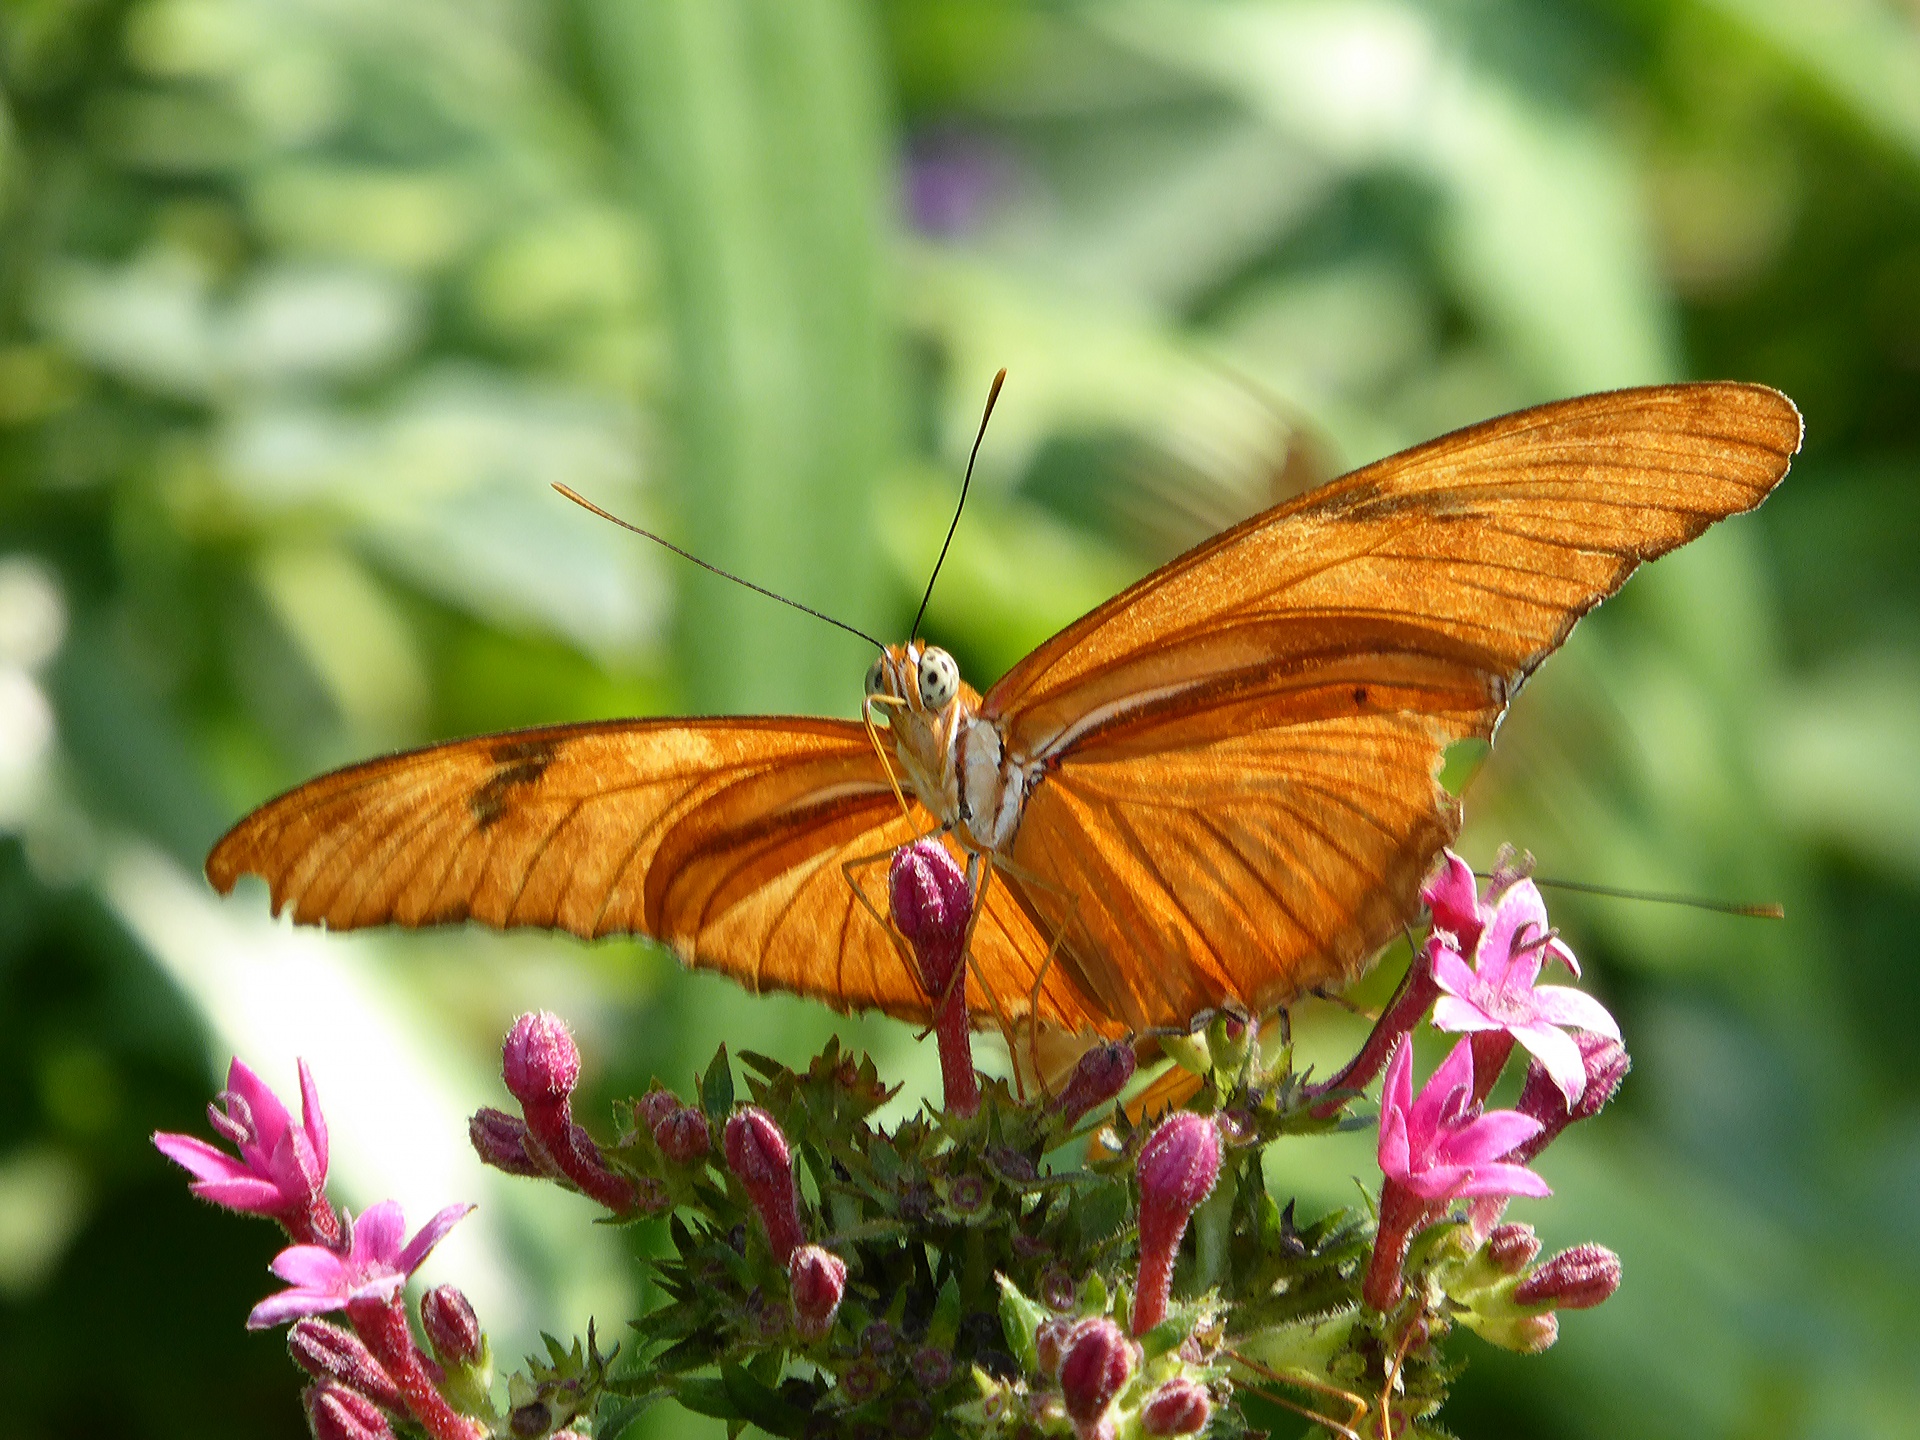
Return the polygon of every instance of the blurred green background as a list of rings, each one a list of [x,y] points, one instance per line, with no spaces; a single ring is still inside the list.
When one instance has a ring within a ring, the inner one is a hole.
[[[1469,801],[1471,859],[1511,839],[1556,876],[1786,903],[1784,925],[1623,903],[1555,901],[1555,915],[1624,1025],[1637,1065],[1618,1104],[1542,1163],[1560,1197],[1523,1208],[1554,1243],[1598,1238],[1625,1256],[1626,1288],[1535,1361],[1461,1342],[1473,1366],[1449,1415],[1464,1435],[1885,1436],[1920,1434],[1920,610],[1920,7],[1911,0],[1207,0],[893,0],[5,0],[0,33],[0,1425],[15,1437],[304,1434],[281,1338],[241,1330],[275,1246],[270,1230],[199,1207],[145,1142],[152,1128],[189,1129],[236,1050],[284,1088],[305,1054],[328,1102],[344,1199],[482,1203],[426,1273],[467,1287],[505,1354],[632,1313],[629,1271],[582,1201],[483,1172],[465,1148],[463,1115],[499,1096],[496,1041],[519,1008],[553,1007],[578,1026],[599,1098],[690,1073],[722,1038],[799,1062],[834,1026],[826,1012],[688,976],[648,947],[475,934],[324,936],[271,923],[257,888],[220,903],[198,874],[206,847],[243,809],[323,768],[386,748],[516,724],[671,711],[854,710],[868,657],[857,641],[687,568],[559,500],[557,479],[741,572],[889,638],[904,632],[942,534],[988,377],[1012,371],[929,623],[977,684],[1125,580],[1282,494],[1455,425],[1565,393],[1699,375],[1767,381],[1806,412],[1807,448],[1775,500],[1637,578],[1524,693]],[[1368,1153],[1307,1154],[1273,1178],[1318,1203],[1348,1203]],[[852,1027],[917,1094],[933,1063],[902,1026]],[[1352,1022],[1306,1015],[1308,1049],[1337,1050]],[[662,1413],[652,1434],[708,1433]]]

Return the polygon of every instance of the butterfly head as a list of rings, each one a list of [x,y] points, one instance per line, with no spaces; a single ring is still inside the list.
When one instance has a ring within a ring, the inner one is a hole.
[[[896,713],[902,710],[915,717],[938,723],[950,712],[965,691],[956,662],[948,652],[918,639],[889,647],[872,663],[864,683],[867,699]]]

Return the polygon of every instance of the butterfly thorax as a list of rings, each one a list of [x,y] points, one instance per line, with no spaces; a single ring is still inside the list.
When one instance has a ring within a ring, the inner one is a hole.
[[[903,774],[923,806],[971,850],[1003,853],[1017,829],[1025,786],[1018,768],[1005,757],[997,725],[979,717],[979,694],[959,679],[957,667],[949,653],[917,640],[891,647],[876,660],[867,677],[868,705],[887,719]]]

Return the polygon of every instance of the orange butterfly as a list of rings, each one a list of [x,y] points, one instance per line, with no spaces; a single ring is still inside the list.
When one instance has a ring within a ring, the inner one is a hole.
[[[275,910],[338,929],[462,922],[647,935],[757,991],[771,987],[920,1020],[928,1004],[849,866],[937,828],[971,863],[985,893],[972,943],[967,1000],[974,1016],[1113,1036],[1188,1022],[1216,1006],[1257,1015],[1315,988],[1350,981],[1418,909],[1417,887],[1461,816],[1435,775],[1449,744],[1492,734],[1518,688],[1582,615],[1616,591],[1636,566],[1759,504],[1785,473],[1803,430],[1792,402],[1762,386],[1715,382],[1628,390],[1553,403],[1471,427],[1373,464],[1235,526],[1143,579],[1043,644],[981,695],[963,682],[950,655],[917,639],[885,648],[866,677],[868,724],[821,718],[642,719],[549,727],[453,742],[352,766],[307,783],[247,816],[210,852],[206,873],[223,894],[247,871],[268,880]]]

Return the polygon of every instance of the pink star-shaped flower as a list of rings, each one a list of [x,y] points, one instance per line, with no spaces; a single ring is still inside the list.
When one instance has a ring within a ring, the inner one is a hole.
[[[1442,993],[1434,1008],[1431,1022],[1437,1030],[1465,1033],[1503,1031],[1535,1055],[1571,1106],[1585,1086],[1585,1070],[1579,1047],[1562,1026],[1589,1031],[1617,1041],[1621,1033],[1611,1014],[1596,1000],[1576,988],[1536,984],[1546,958],[1551,954],[1578,976],[1576,956],[1551,932],[1543,899],[1530,879],[1521,879],[1506,887],[1490,906],[1474,895],[1472,874],[1462,859],[1448,852],[1440,873],[1424,892],[1433,913],[1435,933],[1429,944],[1433,978]]]
[[[1425,1201],[1429,1207],[1443,1205],[1457,1198],[1491,1195],[1544,1197],[1552,1192],[1545,1181],[1524,1166],[1501,1162],[1501,1157],[1540,1132],[1541,1122],[1513,1110],[1481,1113],[1472,1100],[1474,1072],[1470,1042],[1462,1040],[1430,1078],[1417,1099],[1412,1092],[1412,1045],[1403,1039],[1389,1065],[1384,1087],[1377,1157],[1387,1180]]]
[[[193,1194],[227,1209],[277,1219],[300,1239],[330,1239],[335,1230],[333,1215],[323,1196],[328,1166],[328,1134],[312,1077],[304,1061],[299,1062],[303,1122],[297,1127],[284,1104],[250,1068],[236,1058],[230,1064],[226,1089],[208,1111],[209,1124],[236,1147],[238,1160],[198,1137],[159,1131],[151,1137],[157,1149],[197,1177],[190,1187]]]
[[[370,1208],[353,1222],[350,1250],[344,1254],[320,1245],[293,1245],[281,1251],[269,1268],[290,1287],[260,1302],[247,1317],[248,1329],[263,1329],[304,1316],[317,1315],[363,1301],[385,1302],[394,1298],[438,1242],[474,1206],[460,1203],[442,1209],[406,1243],[402,1209],[396,1201],[384,1201]]]

